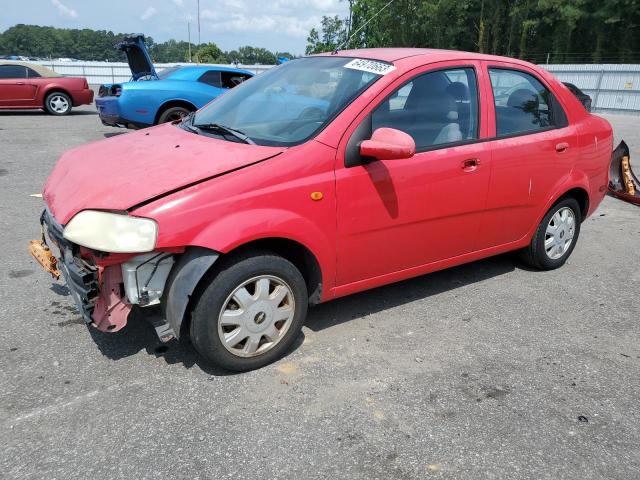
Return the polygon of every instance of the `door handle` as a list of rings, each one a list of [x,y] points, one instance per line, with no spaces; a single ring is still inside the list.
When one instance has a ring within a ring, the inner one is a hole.
[[[25,85],[25,82],[16,82],[17,85]]]
[[[469,158],[471,159],[467,159],[462,162],[462,170],[466,172],[471,172],[477,169],[480,164],[480,161],[476,158]]]
[[[561,153],[565,151],[569,148],[569,144],[566,142],[560,142],[562,143],[558,143],[555,148],[558,153]]]

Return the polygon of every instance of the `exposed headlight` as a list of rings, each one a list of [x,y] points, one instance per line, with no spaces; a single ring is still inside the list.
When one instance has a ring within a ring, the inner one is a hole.
[[[158,226],[154,220],[115,213],[89,210],[79,212],[73,217],[64,228],[63,235],[65,239],[82,246],[96,250],[107,252],[120,253],[148,252],[154,249],[157,237]]]

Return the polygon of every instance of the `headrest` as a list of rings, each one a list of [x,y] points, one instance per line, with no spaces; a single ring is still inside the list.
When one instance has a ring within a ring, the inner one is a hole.
[[[539,101],[538,97],[535,93],[530,90],[526,89],[517,89],[511,93],[507,101],[507,106],[512,107],[519,108],[524,110],[529,111],[537,109],[539,105]]]
[[[425,99],[419,108],[423,109],[425,115],[438,121],[443,121],[456,122],[458,119],[458,115],[456,103],[453,97],[447,93],[443,93],[436,96],[431,96]]]
[[[446,87],[446,92],[453,97],[457,101],[467,100],[469,97],[469,91],[468,86],[461,82],[453,82]]]

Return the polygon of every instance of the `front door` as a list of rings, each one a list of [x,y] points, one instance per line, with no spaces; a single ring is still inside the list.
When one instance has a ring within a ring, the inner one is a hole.
[[[29,83],[25,67],[21,65],[0,65],[0,106],[11,107],[30,106],[34,96],[35,87]]]
[[[490,153],[484,144],[477,141],[483,136],[480,119],[484,115],[477,86],[478,65],[471,62],[461,65],[447,62],[408,74],[386,90],[361,116],[361,123],[339,146],[336,173],[338,249],[337,258],[337,285],[340,286],[458,256],[473,251],[486,201],[490,168]],[[363,165],[347,166],[359,140],[367,138],[379,127],[395,128],[410,134],[415,140],[417,153],[412,159],[372,161]]]

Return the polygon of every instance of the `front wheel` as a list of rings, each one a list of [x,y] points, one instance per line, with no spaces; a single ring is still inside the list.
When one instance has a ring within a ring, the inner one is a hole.
[[[542,220],[535,233],[528,248],[524,249],[523,256],[525,261],[532,266],[544,270],[549,270],[557,268],[563,265],[571,254],[579,237],[581,220],[581,212],[578,202],[572,198],[567,198],[557,203],[550,209]]]
[[[192,313],[191,340],[197,351],[209,361],[228,370],[245,371],[262,367],[281,357],[291,346],[299,334],[307,314],[308,298],[305,281],[298,269],[288,260],[271,253],[255,253],[226,262],[202,293]]]

